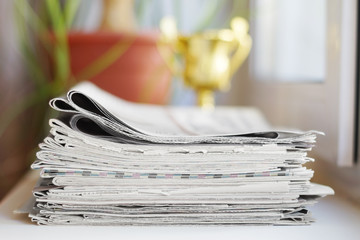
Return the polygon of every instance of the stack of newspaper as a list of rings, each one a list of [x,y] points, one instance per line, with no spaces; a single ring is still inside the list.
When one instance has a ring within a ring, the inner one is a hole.
[[[40,180],[34,190],[36,201],[34,210],[29,216],[39,224],[134,225],[245,224],[298,225],[311,223],[313,219],[306,207],[315,203],[318,198],[333,193],[330,187],[309,183],[314,171],[302,167],[306,162],[314,160],[306,156],[314,145],[318,132],[312,131],[306,132],[272,131],[259,112],[254,108],[218,107],[213,110],[206,110],[195,107],[167,107],[130,103],[110,95],[89,83],[84,83],[68,93],[66,98],[55,98],[50,103],[51,107],[60,112],[59,118],[50,120],[50,135],[40,145],[40,149],[32,168],[41,169]]]

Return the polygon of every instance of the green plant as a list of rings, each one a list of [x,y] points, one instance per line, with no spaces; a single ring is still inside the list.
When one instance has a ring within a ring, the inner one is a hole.
[[[15,8],[15,17],[18,34],[19,46],[27,73],[27,79],[31,82],[32,88],[26,95],[19,99],[11,105],[3,115],[4,117],[0,123],[0,137],[11,122],[22,112],[31,107],[35,108],[51,98],[59,95],[69,88],[73,83],[69,68],[70,64],[66,35],[67,31],[70,27],[80,1],[78,0],[72,0],[64,1],[62,6],[60,1],[47,0],[37,6],[36,11],[29,1],[23,0],[14,0]],[[49,60],[53,65],[52,69],[49,63]]]
[[[17,38],[17,50],[22,62],[24,73],[21,78],[15,81],[21,84],[15,84],[18,88],[18,93],[8,98],[12,102],[6,106],[1,106],[0,129],[0,196],[22,175],[34,158],[35,147],[45,135],[48,124],[46,124],[51,113],[47,104],[49,99],[63,93],[74,83],[69,68],[69,58],[66,34],[71,25],[80,2],[80,0],[57,1],[47,0],[40,1],[36,0],[15,0],[7,5],[9,9],[14,9],[12,16],[14,21]],[[1,93],[6,93],[6,89],[2,89]]]

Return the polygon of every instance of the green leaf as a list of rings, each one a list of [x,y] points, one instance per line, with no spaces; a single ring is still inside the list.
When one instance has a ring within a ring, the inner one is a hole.
[[[70,61],[68,48],[67,37],[67,30],[65,21],[65,17],[60,4],[60,1],[46,0],[46,4],[52,25],[55,38],[54,45],[54,72],[55,76],[54,77],[55,84],[54,87],[65,88],[68,79],[70,74]]]
[[[104,70],[112,64],[125,53],[135,40],[135,37],[130,37],[127,39],[125,39],[115,44],[108,50],[98,58],[91,63],[76,76],[76,79],[80,80],[84,80],[89,79],[95,76]]]
[[[29,7],[31,8],[26,1],[21,0],[17,0],[15,3],[15,23],[17,27],[18,33],[19,44],[23,54],[22,56],[26,64],[27,69],[32,77],[31,78],[36,86],[39,86],[45,83],[47,80],[41,66],[37,60],[37,57],[34,49],[29,40],[30,38],[30,34],[27,27],[26,23],[28,22],[27,16],[29,15]]]
[[[49,54],[51,54],[51,50],[49,42],[49,31],[46,25],[42,19],[41,19],[30,5],[28,1],[20,0],[16,0],[15,3],[15,17],[19,18],[23,25],[25,24],[29,26],[38,39],[41,41],[42,45]],[[26,40],[29,41],[28,37]]]
[[[67,29],[70,29],[74,19],[77,11],[80,4],[80,0],[69,0],[65,2],[64,9],[65,20]]]

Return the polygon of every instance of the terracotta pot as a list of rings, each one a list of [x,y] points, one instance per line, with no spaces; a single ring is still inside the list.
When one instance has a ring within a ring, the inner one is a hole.
[[[126,100],[136,102],[140,102],[158,104],[163,104],[168,103],[171,75],[169,70],[166,66],[165,62],[157,47],[158,39],[157,34],[139,34],[135,35],[100,32],[88,33],[74,32],[70,32],[68,38],[72,73],[77,80],[90,80],[98,86],[103,89]],[[162,52],[170,51],[162,46]]]

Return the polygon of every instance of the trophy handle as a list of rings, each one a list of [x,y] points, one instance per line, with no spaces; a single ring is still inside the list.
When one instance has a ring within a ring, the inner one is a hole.
[[[158,50],[164,61],[167,66],[170,70],[173,75],[178,77],[183,75],[181,65],[177,59],[175,54],[179,53],[179,47],[178,32],[174,18],[170,17],[164,17],[160,22],[160,26],[161,36],[160,40],[157,45]]]
[[[230,69],[230,76],[234,76],[233,75],[241,64],[242,64],[249,54],[252,44],[252,40],[249,34],[248,35],[249,26],[248,21],[243,18],[237,17],[231,20],[231,27],[234,33],[234,35],[238,44],[237,50],[235,52],[230,62],[231,62]]]

